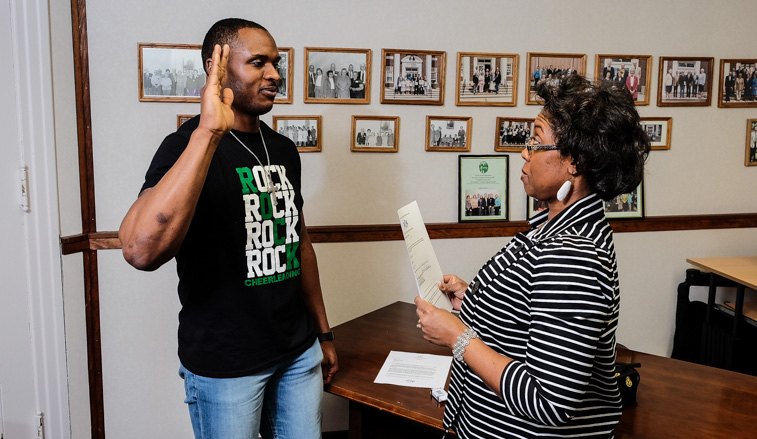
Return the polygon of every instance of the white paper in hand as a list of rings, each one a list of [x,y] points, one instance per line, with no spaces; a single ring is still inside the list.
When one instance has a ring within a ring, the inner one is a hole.
[[[449,299],[438,287],[439,283],[443,281],[443,275],[423,221],[416,201],[413,202],[399,209],[398,214],[410,260],[412,268],[414,272],[419,294],[424,299],[437,307],[451,311],[452,305]]]

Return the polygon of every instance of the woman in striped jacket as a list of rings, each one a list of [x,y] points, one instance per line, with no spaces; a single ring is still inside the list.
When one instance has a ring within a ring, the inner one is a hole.
[[[450,296],[456,309],[462,310],[459,318],[416,297],[417,311],[425,339],[452,349],[455,358],[444,420],[445,428],[455,430],[459,438],[487,438],[576,437],[611,438],[621,414],[621,400],[614,375],[615,335],[619,310],[619,285],[612,230],[604,217],[603,201],[634,190],[641,181],[650,145],[628,90],[611,82],[593,84],[576,74],[538,83],[537,91],[545,106],[535,121],[533,136],[521,155],[525,161],[521,178],[527,195],[548,202],[549,208],[530,220],[531,229],[516,235],[502,250],[486,262],[470,285],[453,275],[445,275],[439,288]]]

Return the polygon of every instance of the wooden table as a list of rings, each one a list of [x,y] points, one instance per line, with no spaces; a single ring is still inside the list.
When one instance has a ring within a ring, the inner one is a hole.
[[[350,400],[350,438],[439,438],[442,427],[443,407],[437,406],[431,398],[429,390],[372,383],[391,350],[447,355],[451,355],[449,350],[425,342],[416,326],[417,318],[414,304],[397,302],[333,328],[336,335],[335,345],[339,356],[340,371],[326,391]],[[618,350],[618,362],[640,362],[641,381],[637,397],[637,406],[625,408],[616,432],[616,438],[738,438],[757,437],[757,377],[637,352]]]
[[[707,313],[705,319],[703,335],[703,355],[701,363],[754,374],[757,369],[754,363],[757,358],[753,353],[756,347],[754,337],[744,337],[744,309],[745,289],[750,288],[757,291],[757,256],[745,257],[689,258],[687,262],[706,272],[710,273]],[[724,331],[722,327],[713,324],[716,303],[717,276],[736,283],[736,298],[733,308],[733,316],[730,331]]]
[[[714,273],[742,285],[757,291],[757,256],[751,256],[749,257],[729,257],[707,258],[688,258],[687,262],[699,268],[704,271]]]

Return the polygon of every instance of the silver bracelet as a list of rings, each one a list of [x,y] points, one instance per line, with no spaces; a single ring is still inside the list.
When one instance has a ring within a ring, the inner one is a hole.
[[[463,356],[465,352],[465,349],[469,344],[472,339],[478,338],[478,334],[472,329],[469,328],[464,330],[462,334],[458,337],[456,342],[454,345],[452,352],[455,360],[459,361],[467,366],[467,363],[464,361]]]

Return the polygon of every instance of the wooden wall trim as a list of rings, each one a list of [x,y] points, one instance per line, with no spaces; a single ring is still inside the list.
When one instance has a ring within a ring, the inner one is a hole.
[[[89,75],[86,0],[71,0],[72,31],[77,130],[82,234],[74,240],[69,252],[75,250],[83,252],[83,264],[88,371],[91,435],[93,439],[105,439],[104,412],[104,405],[100,335],[99,288],[97,252],[89,248],[91,244],[91,232],[97,231],[94,185],[94,169],[92,139],[90,87]],[[66,246],[62,245],[65,254]]]
[[[757,228],[757,214],[725,214],[648,217],[642,220],[610,220],[614,233],[673,231],[738,228]],[[377,225],[344,225],[308,227],[308,233],[314,243],[337,243],[402,240],[403,236],[398,224],[381,224]],[[513,221],[511,222],[477,223],[436,223],[426,224],[431,239],[448,239],[513,236],[529,227],[526,221]],[[87,234],[79,234],[61,238],[61,243],[64,255],[85,251],[120,249],[121,245],[117,232],[96,232]]]

